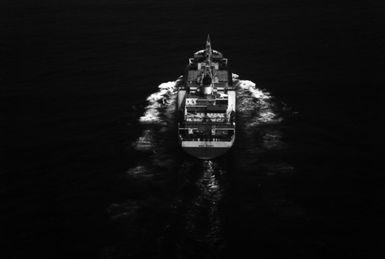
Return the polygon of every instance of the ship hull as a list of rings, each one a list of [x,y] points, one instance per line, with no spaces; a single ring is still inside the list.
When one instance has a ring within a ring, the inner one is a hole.
[[[233,145],[235,138],[234,138],[230,141],[214,141],[216,142],[208,141],[181,141],[181,139],[179,139],[181,144],[182,149],[188,154],[197,158],[205,160],[212,159],[216,158],[223,155],[228,151],[230,150]]]
[[[223,155],[230,149],[229,147],[225,148],[221,148],[201,147],[182,147],[183,150],[188,154],[197,158],[205,160],[213,159]]]
[[[178,126],[178,134],[181,147],[188,154],[201,159],[212,159],[220,156],[226,153],[233,145],[235,138],[236,93],[236,89],[233,85],[231,74],[228,65],[228,59],[223,57],[223,54],[211,48],[210,38],[208,37],[206,44],[206,49],[195,52],[193,58],[190,58],[181,82],[178,86],[178,92],[176,101]]]

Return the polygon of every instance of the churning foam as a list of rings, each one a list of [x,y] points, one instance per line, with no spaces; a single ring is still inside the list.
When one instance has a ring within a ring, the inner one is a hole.
[[[176,85],[177,81],[170,81],[161,84],[158,86],[159,90],[151,95],[147,98],[148,105],[146,106],[144,115],[140,117],[139,121],[143,124],[166,124],[162,117],[161,110],[166,108],[172,104],[174,100],[172,100],[176,93]]]
[[[233,73],[233,80],[237,81],[239,102],[238,112],[244,115],[248,113],[248,112],[253,114],[253,116],[249,118],[249,124],[246,126],[252,126],[264,123],[271,123],[280,122],[282,119],[277,116],[273,109],[272,97],[268,92],[257,88],[255,83],[249,80],[238,80],[239,76]],[[252,111],[257,111],[255,113]]]

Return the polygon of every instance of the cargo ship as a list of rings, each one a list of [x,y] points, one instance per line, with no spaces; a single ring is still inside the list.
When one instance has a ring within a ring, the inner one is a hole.
[[[228,61],[221,52],[212,49],[209,34],[207,38],[205,49],[195,52],[193,58],[190,58],[181,81],[177,86],[177,100],[176,104],[178,132],[179,143],[184,151],[189,154],[200,159],[212,159],[224,154],[233,146],[235,139],[236,124],[235,120],[236,110],[236,91],[232,81],[232,75],[229,68]]]

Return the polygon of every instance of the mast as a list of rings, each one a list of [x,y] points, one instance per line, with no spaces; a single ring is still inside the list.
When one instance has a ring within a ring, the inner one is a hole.
[[[206,49],[205,49],[207,61],[211,64],[211,57],[212,53],[211,42],[209,34],[208,34],[206,42]]]
[[[209,75],[211,79],[215,75],[213,74],[212,65],[212,56],[213,50],[212,52],[211,44],[210,35],[208,34],[206,42],[205,55],[206,53],[206,63],[207,65],[205,69],[205,75]]]
[[[202,91],[204,95],[211,95],[213,91],[213,85],[214,87],[213,81],[214,75],[212,67],[212,51],[210,38],[209,34],[208,34],[206,42],[205,55],[206,53],[206,65],[204,69],[203,75],[203,79],[201,82],[202,87]]]

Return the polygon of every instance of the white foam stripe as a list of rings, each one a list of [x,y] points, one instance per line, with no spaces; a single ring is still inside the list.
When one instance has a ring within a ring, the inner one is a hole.
[[[144,115],[140,117],[139,121],[142,123],[148,124],[153,123],[162,123],[161,119],[160,118],[160,113],[157,109],[162,108],[163,105],[170,103],[170,96],[174,94],[176,90],[176,82],[178,81],[171,81],[160,84],[159,87],[158,85],[159,91],[151,94],[147,99],[148,104],[145,109],[146,109]]]
[[[277,122],[281,121],[273,111],[272,108],[270,101],[271,97],[269,93],[260,89],[256,88],[256,84],[253,82],[249,80],[239,80],[239,85],[238,83],[239,88],[249,93],[252,97],[257,99],[258,101],[257,108],[260,110],[257,118],[255,118],[256,121],[249,123],[248,127],[260,124],[261,123],[270,123]],[[253,107],[248,107],[251,108]]]

